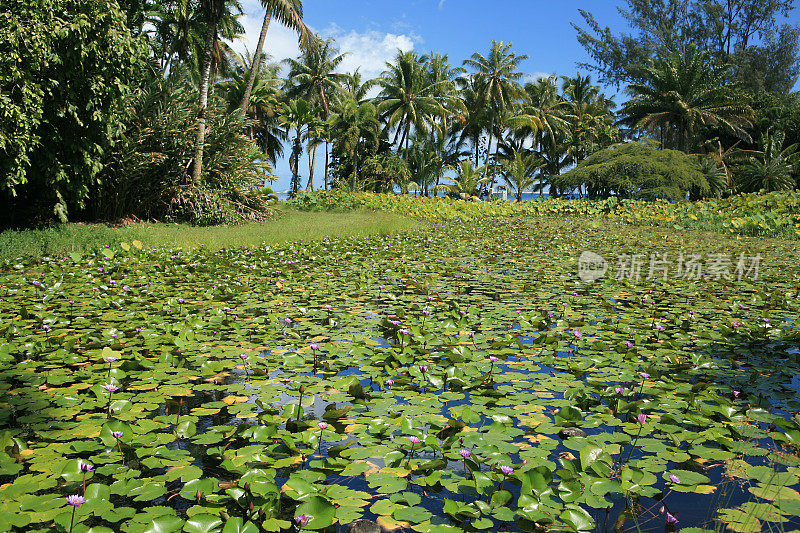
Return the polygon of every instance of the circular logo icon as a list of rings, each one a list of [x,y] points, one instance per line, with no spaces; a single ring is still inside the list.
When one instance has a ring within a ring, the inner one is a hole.
[[[588,283],[594,282],[604,276],[608,269],[608,262],[600,255],[590,251],[585,251],[580,254],[578,265],[578,275],[583,282]]]

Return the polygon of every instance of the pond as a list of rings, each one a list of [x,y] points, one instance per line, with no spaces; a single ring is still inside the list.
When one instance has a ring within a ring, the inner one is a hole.
[[[800,406],[798,292],[800,255],[794,242],[732,238],[716,234],[558,220],[497,218],[455,223],[421,224],[417,230],[373,237],[339,237],[250,250],[143,250],[118,242],[91,255],[74,254],[11,267],[0,276],[0,531],[342,531],[359,517],[373,520],[389,531],[533,531],[790,530],[800,528]],[[578,257],[587,249],[609,258],[623,254],[761,255],[759,277],[617,279],[612,272],[590,284],[578,277]]]

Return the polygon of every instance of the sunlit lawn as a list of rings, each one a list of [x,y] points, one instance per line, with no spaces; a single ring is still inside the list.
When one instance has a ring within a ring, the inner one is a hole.
[[[281,210],[276,220],[262,223],[252,223],[234,226],[199,227],[182,224],[150,223],[139,223],[123,227],[111,227],[101,224],[72,224],[37,230],[7,231],[0,233],[0,260],[12,261],[21,257],[35,259],[44,256],[70,252],[94,250],[124,241],[140,240],[146,248],[162,246],[188,248],[204,246],[211,250],[218,250],[222,248],[251,247],[266,243],[273,244],[292,240],[315,239],[325,236],[344,235],[370,235],[411,228],[419,223],[397,214],[373,211],[329,212],[303,212],[291,210]]]

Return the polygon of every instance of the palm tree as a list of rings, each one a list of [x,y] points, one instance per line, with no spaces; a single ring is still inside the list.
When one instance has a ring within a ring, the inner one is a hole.
[[[745,104],[738,100],[725,84],[725,70],[715,66],[707,55],[691,46],[682,51],[669,51],[660,55],[646,67],[638,70],[636,74],[639,81],[628,86],[633,98],[627,102],[622,110],[622,123],[631,127],[643,129],[660,137],[661,146],[679,149],[688,153],[696,148],[694,138],[700,125],[712,125],[720,127],[728,133],[749,142],[750,137],[744,128],[751,125],[752,110]]]
[[[244,94],[240,106],[240,113],[243,117],[246,112],[250,95],[255,79],[256,67],[259,63],[270,22],[273,17],[285,26],[298,32],[300,39],[301,48],[306,49],[313,44],[312,33],[303,21],[303,11],[302,0],[261,0],[262,6],[266,9],[257,46],[254,55]]]
[[[452,194],[457,195],[463,199],[478,198],[481,192],[483,185],[489,182],[491,178],[483,176],[484,167],[474,167],[470,159],[460,161],[455,167],[451,167],[457,174],[456,178],[445,177],[452,182],[449,184],[439,184],[433,188],[437,191],[441,190]]]
[[[798,152],[798,144],[793,144],[784,148],[785,133],[781,131],[773,133],[769,131],[760,138],[761,150],[750,157],[747,163],[740,168],[736,174],[739,190],[746,192],[791,190],[795,188],[797,184],[793,176],[794,171],[800,161],[800,152]]]
[[[526,84],[524,88],[526,94],[523,104],[523,111],[528,114],[538,119],[539,129],[535,134],[535,148],[541,152],[542,136],[546,135],[550,137],[551,142],[555,144],[555,136],[558,132],[565,131],[569,123],[565,120],[563,109],[564,99],[559,96],[555,74]]]
[[[520,62],[527,59],[527,55],[517,55],[511,51],[511,43],[497,42],[493,40],[487,58],[479,53],[473,54],[470,59],[464,60],[464,65],[471,67],[474,71],[472,75],[477,80],[477,84],[480,88],[480,95],[484,105],[488,106],[490,122],[488,131],[489,141],[486,163],[484,171],[488,170],[488,164],[491,147],[492,137],[495,133],[495,126],[506,110],[514,101],[523,96],[524,92],[518,80],[523,77],[523,73],[518,70]]]
[[[507,186],[513,191],[518,202],[522,201],[522,193],[527,190],[531,189],[536,183],[535,175],[538,169],[542,166],[542,162],[533,154],[520,151],[514,151],[504,162],[502,172],[502,176]]]
[[[459,78],[457,81],[464,107],[461,111],[455,113],[452,133],[457,136],[457,147],[462,147],[469,141],[474,151],[474,166],[479,166],[482,133],[487,130],[489,123],[489,114],[482,97],[482,90],[478,80],[473,76]]]
[[[378,79],[373,79],[367,80],[362,82],[362,75],[358,68],[354,72],[345,74],[341,84],[341,101],[353,100],[359,104],[363,103],[368,100],[367,96],[370,90],[378,84]]]
[[[292,181],[290,187],[290,196],[294,196],[300,188],[299,170],[300,158],[303,152],[302,141],[309,128],[313,128],[317,120],[316,116],[318,111],[310,106],[308,102],[302,99],[295,99],[281,105],[280,124],[285,127],[289,135],[293,129],[295,134],[292,143],[292,150],[289,161],[292,174]]]
[[[349,160],[350,166],[350,188],[354,190],[359,188],[358,174],[360,161],[360,157],[364,154],[373,155],[377,150],[380,137],[380,124],[375,106],[368,102],[359,105],[356,101],[350,100],[344,103],[340,113],[332,117],[330,136],[334,143],[334,152],[339,152]]]
[[[198,126],[195,147],[195,154],[192,167],[192,181],[193,185],[199,185],[202,173],[202,164],[205,140],[206,119],[205,114],[207,105],[212,65],[212,55],[218,35],[218,25],[221,19],[233,8],[239,8],[235,0],[202,0],[202,10],[206,28],[205,43],[203,48],[200,67]]]
[[[249,101],[247,115],[255,121],[248,131],[248,136],[255,141],[272,165],[277,164],[277,160],[283,153],[282,143],[286,138],[286,131],[280,127],[278,120],[279,110],[279,102],[282,95],[279,86],[282,82],[278,76],[280,65],[266,61],[269,56],[262,56]],[[238,65],[229,79],[217,84],[222,96],[228,105],[228,109],[232,112],[238,108],[244,93],[247,82],[246,75],[247,66],[253,63],[249,56],[241,56],[234,53],[234,60]]]
[[[394,61],[386,63],[387,69],[378,81],[382,89],[378,99],[378,110],[385,121],[388,128],[397,127],[393,144],[397,144],[398,136],[402,133],[398,146],[398,150],[405,145],[404,151],[407,152],[410,139],[409,135],[412,125],[416,131],[426,132],[430,126],[438,128],[433,118],[444,115],[446,111],[439,100],[434,94],[437,84],[428,82],[424,74],[423,63],[414,51],[398,51]]]
[[[316,47],[303,51],[299,59],[287,59],[286,62],[290,69],[288,75],[289,85],[286,92],[289,97],[301,97],[314,104],[321,109],[321,118],[326,121],[330,113],[328,95],[341,91],[341,84],[347,76],[335,72],[347,54],[339,54],[337,49],[332,39],[323,40],[317,39]]]
[[[336,94],[342,90],[341,85],[347,76],[334,72],[344,59],[345,54],[339,54],[338,50],[331,39],[323,40],[318,39],[315,46],[302,52],[300,59],[287,59],[286,62],[290,67],[286,92],[289,97],[302,97],[319,109],[320,125],[314,130],[318,135],[313,139],[316,141],[322,138],[321,126],[330,116],[329,95]],[[321,142],[312,142],[313,149],[309,151],[309,165],[310,171],[309,186],[313,191],[313,173],[317,148]],[[327,184],[328,154],[328,142],[325,141],[325,181]]]
[[[725,193],[728,188],[728,178],[726,169],[717,161],[715,157],[707,155],[698,156],[697,168],[705,177],[708,183],[710,196],[720,197]],[[698,199],[700,195],[698,190],[690,191],[690,199]]]
[[[564,112],[563,117],[567,122],[569,153],[573,163],[579,163],[596,150],[609,146],[618,140],[616,131],[613,127],[614,117],[612,111],[614,103],[602,94],[599,87],[592,85],[590,76],[583,77],[578,73],[575,78],[563,77],[563,91],[564,101],[562,105]]]
[[[443,136],[448,128],[447,120],[450,115],[465,110],[465,105],[459,94],[456,82],[466,71],[463,67],[454,67],[450,65],[447,54],[432,53],[422,57],[421,61],[424,65],[427,84],[431,86],[431,95],[438,99],[441,105],[448,112],[441,115],[441,123],[440,132]]]

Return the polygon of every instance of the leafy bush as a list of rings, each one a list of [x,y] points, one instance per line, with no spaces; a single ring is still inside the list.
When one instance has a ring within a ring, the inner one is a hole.
[[[307,192],[300,193],[293,198],[287,201],[287,205],[293,208],[304,211],[347,211],[360,208],[365,206],[367,201],[367,196],[338,189],[334,189],[326,191],[319,191],[311,193]]]
[[[127,122],[123,138],[107,156],[102,185],[92,199],[93,216],[103,219],[114,219],[124,216],[134,216],[143,219],[164,219],[203,224],[230,223],[242,220],[257,220],[265,217],[267,196],[260,193],[265,179],[269,174],[269,166],[262,160],[263,154],[253,142],[240,134],[248,125],[248,121],[228,112],[224,102],[214,97],[210,100],[206,115],[208,124],[202,181],[199,187],[191,185],[189,170],[194,153],[195,93],[181,86],[172,86],[154,81],[151,89],[141,93],[131,100],[126,111]]]
[[[703,194],[709,192],[709,186],[705,175],[696,168],[697,162],[696,158],[675,150],[660,150],[644,144],[634,143],[616,145],[594,153],[575,168],[553,179],[556,187],[571,189],[586,186],[589,196],[595,198],[616,195],[626,198],[652,200],[658,198],[674,200],[685,199],[689,191],[693,190]]]
[[[5,217],[28,218],[54,215],[63,220],[84,207],[91,192],[98,184],[98,175],[103,166],[103,157],[123,125],[117,111],[131,92],[132,86],[146,64],[146,50],[142,41],[132,36],[125,23],[125,18],[116,1],[86,0],[5,0],[0,11],[0,154],[0,209]]]

